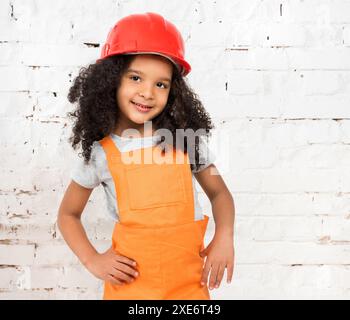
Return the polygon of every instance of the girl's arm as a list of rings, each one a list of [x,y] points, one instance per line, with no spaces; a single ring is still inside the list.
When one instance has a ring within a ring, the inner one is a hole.
[[[230,283],[232,278],[234,265],[234,223],[235,211],[233,198],[231,194],[214,164],[212,164],[194,175],[210,200],[215,223],[215,233],[213,239],[205,249],[199,253],[201,257],[208,256],[203,269],[201,281],[202,285],[207,284],[209,273],[210,271],[209,289],[218,288],[222,280],[225,268],[227,269],[227,282]]]
[[[194,174],[195,177],[208,197],[211,203],[215,224],[215,234],[225,234],[229,236],[233,237],[233,231],[235,214],[234,201],[232,196],[225,183],[214,164],[211,165],[197,173]]]
[[[59,209],[57,223],[59,229],[65,241],[81,262],[85,266],[92,256],[98,252],[96,250],[92,245],[87,236],[80,219],[86,204],[93,190],[83,187],[72,180],[69,185],[65,193]]]
[[[102,254],[98,253],[89,240],[84,229],[80,219],[86,204],[93,190],[83,187],[72,180],[67,189],[64,196],[59,209],[57,224],[62,235],[68,245],[86,268],[94,275],[101,280],[108,281],[115,285],[122,285],[127,282],[132,282],[138,275],[136,266],[136,262],[122,255],[117,254],[112,247]]]

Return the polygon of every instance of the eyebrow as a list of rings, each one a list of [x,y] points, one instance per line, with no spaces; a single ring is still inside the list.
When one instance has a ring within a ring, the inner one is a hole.
[[[141,71],[133,69],[127,69],[127,73],[131,73],[132,72],[144,75],[145,74]],[[163,80],[166,81],[171,82],[171,79],[170,79],[166,77],[161,77],[163,78],[159,78],[159,80]]]

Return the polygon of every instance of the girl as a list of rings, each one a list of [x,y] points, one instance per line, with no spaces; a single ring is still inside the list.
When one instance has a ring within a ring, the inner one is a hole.
[[[97,62],[81,69],[69,92],[68,98],[71,103],[77,102],[77,109],[68,115],[75,119],[71,141],[73,148],[81,144],[84,161],[74,168],[71,181],[60,205],[57,224],[68,245],[88,270],[98,278],[104,281],[104,299],[211,299],[208,289],[219,288],[226,267],[228,283],[232,278],[234,254],[233,242],[234,208],[233,198],[211,160],[203,162],[203,139],[188,143],[188,136],[182,146],[174,139],[179,129],[195,132],[202,130],[207,138],[213,126],[209,116],[195,94],[189,87],[184,78],[192,69],[184,59],[184,44],[181,35],[174,25],[156,13],[130,15],[120,20],[109,33],[100,58]],[[107,205],[115,222],[112,238],[112,245],[106,252],[98,253],[88,239],[80,219],[84,208],[93,189],[101,183],[106,193]],[[209,217],[200,213],[192,175],[196,178],[211,202],[215,223],[215,234],[209,245],[204,249],[204,237]],[[164,128],[173,136],[163,144],[164,136],[156,133]],[[147,154],[152,154],[152,161],[146,163]],[[141,161],[125,161],[130,156]],[[170,161],[159,163],[165,157]],[[130,134],[125,137],[126,130]],[[144,125],[151,123],[151,127]]]

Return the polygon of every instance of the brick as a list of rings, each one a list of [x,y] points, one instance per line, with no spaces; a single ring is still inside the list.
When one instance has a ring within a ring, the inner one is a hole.
[[[36,105],[36,98],[37,100],[36,94],[27,92],[8,92],[0,91],[0,98],[2,102],[2,107],[0,113],[1,118],[15,118],[18,122],[18,117],[23,116],[23,118],[28,117],[34,114],[34,110]]]
[[[341,121],[340,122],[340,142],[345,143],[350,143],[350,121],[348,120],[343,120]]]
[[[31,268],[30,277],[30,289],[56,289],[63,275],[63,269],[62,267],[52,266],[46,266],[38,267],[40,266],[36,266]]]
[[[34,265],[38,266],[39,265],[44,265],[48,266],[55,265],[63,265],[78,264],[79,260],[65,243],[51,243],[53,242],[45,244],[39,244],[36,249],[35,254]]]
[[[306,1],[300,2],[289,1],[288,5],[290,12],[290,16],[293,16],[293,21],[300,22],[306,22],[313,23],[317,26],[321,28],[331,23],[345,23],[350,21],[350,6],[348,2],[340,0],[335,1],[331,4],[327,1],[319,1],[314,0],[310,1]]]
[[[81,265],[75,266],[68,266],[63,268],[63,275],[60,279],[59,284],[62,287],[69,288],[76,287],[83,288],[87,288],[91,290],[98,290],[101,280],[92,275],[86,268]]]
[[[48,241],[53,239],[53,235],[55,230],[53,225],[36,223],[27,223],[26,225],[24,220],[22,224],[0,224],[0,240],[6,239],[13,240],[17,240],[40,241]]]
[[[8,266],[1,266],[0,264],[0,292],[5,288],[9,289],[13,289],[15,283],[18,275],[18,271],[16,267]]]
[[[308,265],[292,266],[286,265],[282,266],[276,265],[266,265],[256,264],[250,265],[242,264],[238,264],[235,269],[232,283],[230,285],[226,284],[226,270],[223,280],[219,289],[213,290],[211,294],[213,299],[220,299],[221,296],[225,299],[237,299],[250,297],[253,299],[279,299],[305,299],[309,300],[320,299],[349,299],[349,294],[342,285],[337,286],[334,281],[336,273],[340,279],[343,277],[348,276],[349,268],[344,266],[326,266]]]
[[[288,50],[289,64],[291,68],[302,69],[312,69],[333,70],[335,69],[340,70],[345,69],[349,69],[350,63],[347,58],[350,53],[350,48],[337,46],[332,47],[323,47],[321,48],[317,47],[313,48],[289,48]],[[327,58],[332,55],[332,59]]]
[[[349,244],[328,244],[316,243],[305,241],[247,241],[236,239],[236,256],[240,258],[236,261],[239,263],[286,264],[349,264],[349,259],[347,257],[349,249]]]
[[[343,29],[343,43],[344,45],[348,45],[349,47],[350,43],[350,26],[343,26],[342,31]]]
[[[349,114],[348,111],[349,97],[349,93],[343,94],[336,94],[328,96],[326,95],[317,95],[300,97],[297,95],[289,96],[281,106],[281,115],[286,118],[314,118],[318,119],[331,118],[348,118]]]
[[[0,264],[11,265],[29,265],[33,263],[34,255],[34,245],[30,244],[27,245],[23,244],[16,244],[10,241],[9,240],[9,244],[0,244]]]
[[[8,290],[0,291],[0,299],[3,300],[52,300],[54,297],[52,293],[52,290],[32,290],[28,289],[30,290]]]
[[[329,233],[323,230],[323,219],[320,217],[268,217],[262,216],[264,217],[239,217],[236,219],[237,223],[235,227],[236,230],[235,235],[236,238],[241,239],[240,241],[246,240],[259,241],[316,241],[324,235]]]
[[[341,191],[340,176],[336,168],[328,169],[292,168],[283,168],[279,169],[266,169],[261,175],[261,188],[266,192],[278,192],[278,190],[282,190],[285,192],[307,192],[337,192]],[[327,181],[327,183],[323,182]]]

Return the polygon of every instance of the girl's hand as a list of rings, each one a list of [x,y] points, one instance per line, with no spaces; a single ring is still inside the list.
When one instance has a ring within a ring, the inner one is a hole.
[[[121,255],[116,254],[111,246],[107,251],[101,254],[97,253],[93,256],[90,259],[86,264],[87,269],[96,277],[102,280],[107,281],[115,285],[121,285],[132,282],[138,275],[138,272],[134,268],[136,265],[133,260]]]
[[[208,280],[209,271],[211,270],[210,278],[209,283],[209,289],[218,288],[220,285],[224,272],[225,268],[227,268],[227,283],[231,283],[233,272],[234,258],[234,254],[233,241],[232,236],[220,235],[215,235],[211,242],[205,249],[200,252],[201,257],[207,256],[205,264],[202,275],[201,285],[207,284]]]

